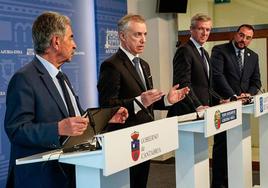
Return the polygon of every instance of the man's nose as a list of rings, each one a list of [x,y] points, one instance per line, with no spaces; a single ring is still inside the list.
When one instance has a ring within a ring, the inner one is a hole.
[[[76,49],[77,47],[76,43],[74,41],[73,49]]]
[[[144,36],[141,38],[141,42],[144,43],[146,42],[146,36]]]

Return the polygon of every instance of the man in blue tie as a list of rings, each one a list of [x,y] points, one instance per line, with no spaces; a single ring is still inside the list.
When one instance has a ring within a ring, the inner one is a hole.
[[[211,85],[211,69],[210,65],[209,56],[207,52],[203,47],[208,39],[212,26],[212,21],[210,17],[204,14],[198,13],[191,18],[190,31],[191,35],[188,41],[184,44],[182,44],[178,47],[173,59],[173,84],[179,84],[184,87],[187,86],[190,88],[189,96],[179,103],[177,103],[171,107],[168,113],[168,116],[181,115],[197,111],[200,111],[212,105],[212,97],[210,93]]]
[[[98,84],[99,98],[100,105],[107,106],[115,106],[119,105],[127,108],[129,112],[129,117],[123,127],[128,127],[147,122],[153,121],[153,109],[163,109],[167,106],[182,100],[189,91],[189,89],[187,88],[178,89],[179,85],[175,85],[171,89],[166,97],[163,92],[157,89],[153,88],[153,83],[149,65],[148,63],[138,56],[143,52],[146,41],[147,30],[144,18],[142,16],[129,14],[120,19],[118,23],[118,29],[120,41],[120,46],[117,52],[112,56],[103,62],[100,69],[100,75]],[[146,188],[149,170],[150,161],[145,162],[130,168],[130,188]],[[117,127],[113,126],[110,130],[120,129],[122,126]]]

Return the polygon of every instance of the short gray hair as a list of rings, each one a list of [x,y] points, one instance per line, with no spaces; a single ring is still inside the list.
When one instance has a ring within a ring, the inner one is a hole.
[[[134,14],[127,14],[118,21],[118,32],[124,31],[128,28],[130,20],[131,21],[132,21],[140,23],[145,23],[145,19],[140,15]]]
[[[38,16],[34,22],[33,24],[32,31],[32,36],[34,47],[35,52],[38,54],[44,54],[46,49],[50,46],[52,37],[55,35],[64,36],[66,31],[66,25],[71,25],[71,21],[70,20],[67,16],[59,14],[60,13],[48,11],[50,12],[45,12]]]
[[[195,27],[198,21],[199,23],[200,21],[203,22],[212,21],[212,20],[209,16],[204,14],[199,13],[195,15],[191,18],[191,27]]]

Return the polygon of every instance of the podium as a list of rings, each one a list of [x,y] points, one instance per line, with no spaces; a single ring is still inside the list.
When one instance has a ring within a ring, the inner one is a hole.
[[[264,187],[262,188],[268,187],[268,178],[267,180],[268,172],[268,159],[267,161],[268,152],[267,147],[268,149],[268,124],[267,126],[268,118],[268,93],[262,93],[264,94],[255,95],[254,98],[254,104],[247,107],[247,111],[244,112],[252,115],[253,113],[255,117],[259,118],[259,154],[260,174],[260,187]]]
[[[268,173],[268,163],[267,158],[268,150],[267,152],[268,144],[268,128],[267,124],[268,120],[268,93],[262,93],[264,94],[255,95],[253,104],[244,105],[242,109],[243,117],[243,126],[239,129],[242,129],[242,135],[242,141],[239,149],[242,150],[242,156],[235,156],[240,163],[237,167],[236,171],[230,172],[230,176],[234,175],[242,181],[244,185],[240,185],[241,188],[247,187],[252,187],[252,159],[251,138],[250,119],[250,115],[253,114],[257,118],[259,118],[259,141],[260,171],[260,183],[261,187],[268,187],[268,181],[267,177]],[[233,187],[238,187],[235,182],[229,182],[229,185]],[[234,163],[229,165],[235,165]],[[236,175],[239,174],[239,176]]]
[[[252,188],[252,160],[251,141],[250,122],[250,118],[249,114],[253,113],[253,103],[248,105],[242,105],[242,126],[235,127],[232,131],[227,131],[226,135],[227,139],[227,146],[228,166],[228,186],[231,188]]]
[[[209,173],[209,167],[208,144],[208,137],[209,137],[224,131],[230,132],[228,139],[227,147],[229,148],[228,163],[232,164],[237,162],[233,155],[236,155],[239,151],[235,151],[236,147],[243,141],[240,137],[236,137],[235,133],[237,133],[236,127],[241,127],[242,121],[242,105],[240,101],[238,101],[207,108],[203,114],[204,118],[203,120],[190,121],[178,123],[179,137],[180,147],[176,151],[175,155],[176,161],[176,188],[201,188],[210,188]],[[178,120],[184,120],[189,114],[182,116],[178,116]],[[235,180],[237,176],[229,176],[229,179]],[[231,166],[229,170],[235,170],[236,166]],[[191,116],[196,117],[194,112]],[[199,113],[200,117],[202,114]],[[241,180],[239,183],[242,184]],[[242,151],[240,155],[242,155]]]
[[[45,162],[49,160],[58,160],[59,162],[71,164],[75,165],[76,171],[76,188],[125,188],[130,186],[129,179],[129,172],[128,168],[166,153],[174,150],[178,148],[178,144],[177,117],[172,117],[139,125],[100,135],[97,136],[100,141],[101,139],[102,149],[97,151],[87,151],[67,153],[63,153],[59,150],[39,154],[15,160],[17,165],[39,162]]]

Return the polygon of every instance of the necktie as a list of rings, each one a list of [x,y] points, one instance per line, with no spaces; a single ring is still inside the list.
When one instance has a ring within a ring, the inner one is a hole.
[[[70,117],[74,117],[75,115],[75,111],[73,106],[71,100],[70,96],[65,83],[65,78],[62,72],[60,70],[56,77],[58,79],[63,92],[64,97],[68,110]]]
[[[237,58],[237,62],[239,67],[240,72],[242,72],[243,66],[242,57],[241,50],[238,50]]]
[[[143,76],[139,67],[140,61],[141,60],[137,57],[136,56],[133,60],[135,67],[136,70],[139,76],[142,81],[145,88],[146,88],[146,84]]]
[[[205,51],[203,47],[200,47],[201,55],[202,58],[202,62],[205,68],[205,72],[207,73],[208,76],[208,69],[205,55]]]

